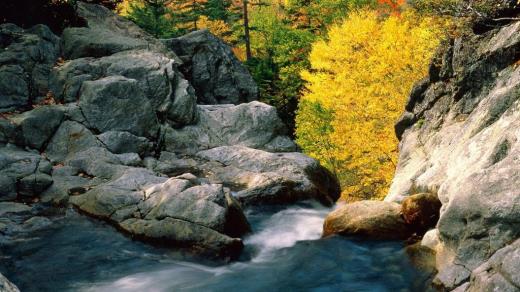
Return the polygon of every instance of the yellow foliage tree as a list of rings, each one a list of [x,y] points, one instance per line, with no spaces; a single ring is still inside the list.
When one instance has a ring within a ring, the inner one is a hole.
[[[197,23],[199,29],[206,29],[221,39],[228,43],[232,43],[237,41],[236,35],[234,36],[230,26],[226,22],[222,20],[212,20],[208,17],[204,15],[199,16]]]
[[[414,82],[425,76],[431,56],[441,40],[444,24],[441,20],[419,16],[410,11],[382,18],[379,13],[369,10],[361,10],[350,14],[344,22],[329,29],[328,40],[321,40],[314,44],[310,55],[311,69],[301,74],[307,83],[297,117],[297,141],[306,153],[320,160],[338,175],[343,188],[343,198],[347,200],[373,198],[382,198],[386,193],[395,170],[398,142],[395,136],[393,125],[403,111],[406,100]],[[332,113],[330,131],[323,131],[323,125],[308,120],[317,114],[307,112],[317,108],[304,105],[312,102]],[[328,145],[327,149],[317,149],[316,145]],[[309,137],[322,141],[309,141]],[[309,133],[320,133],[313,136]]]

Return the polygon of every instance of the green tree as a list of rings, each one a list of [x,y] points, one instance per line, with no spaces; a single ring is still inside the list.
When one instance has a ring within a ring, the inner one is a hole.
[[[133,21],[142,28],[157,38],[168,38],[179,34],[179,30],[177,27],[176,17],[173,12],[168,6],[172,3],[172,0],[142,0],[138,1],[133,1],[129,3],[130,8],[128,12],[128,18]]]

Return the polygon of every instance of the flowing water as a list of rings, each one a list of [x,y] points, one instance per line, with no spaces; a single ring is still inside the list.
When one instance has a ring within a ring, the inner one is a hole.
[[[70,209],[65,216],[59,216],[47,229],[34,233],[18,236],[8,241],[0,242],[0,271],[24,291],[185,291],[406,291],[421,291],[428,275],[415,269],[410,263],[401,242],[370,242],[338,237],[320,239],[324,217],[330,210],[311,203],[304,203],[290,207],[267,207],[248,210],[247,215],[253,227],[253,233],[245,239],[245,250],[240,260],[225,265],[204,261],[185,254],[136,242],[122,235],[109,225],[80,215]]]

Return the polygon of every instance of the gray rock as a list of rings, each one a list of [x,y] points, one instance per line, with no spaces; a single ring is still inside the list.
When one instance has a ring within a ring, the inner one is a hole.
[[[242,104],[237,106],[227,105],[217,105],[199,106],[199,120],[197,124],[184,127],[180,129],[167,128],[165,132],[165,150],[173,152],[194,153],[201,150],[209,149],[221,146],[231,146],[238,145],[273,151],[296,151],[296,145],[286,135],[286,127],[278,116],[275,108],[259,102],[250,102],[252,103]]]
[[[7,147],[0,147],[0,201],[13,200],[20,194],[22,196],[29,196],[38,195],[36,192],[42,191],[53,182],[49,175],[51,170],[49,163],[38,154],[25,151],[15,147],[9,146]]]
[[[46,155],[52,162],[57,163],[65,161],[68,157],[72,157],[77,153],[88,149],[92,147],[100,147],[104,145],[83,125],[77,122],[71,121],[65,121],[60,126],[49,143],[45,151]]]
[[[55,205],[64,205],[68,202],[69,196],[76,195],[84,193],[97,184],[102,183],[95,179],[84,176],[80,176],[80,170],[76,168],[68,166],[61,166],[63,167],[58,167],[53,170],[52,177],[54,182],[41,196],[41,201],[44,203],[51,203]]]
[[[474,270],[471,275],[471,279],[465,291],[469,292],[486,291],[500,291],[509,292],[518,291],[520,286],[520,265],[518,264],[520,261],[520,239],[509,245],[499,250],[483,264]]]
[[[242,248],[242,242],[238,239],[234,239],[225,234],[231,224],[228,220],[245,220],[245,216],[237,214],[238,210],[235,206],[230,210],[222,185],[194,185],[192,181],[178,178],[167,179],[162,177],[158,177],[151,171],[141,168],[127,168],[119,177],[91,189],[83,194],[71,197],[70,201],[81,210],[96,217],[108,220],[130,234],[147,241],[158,242],[198,249],[204,253],[215,254],[219,257],[236,257]],[[233,222],[240,226],[249,223],[239,222]]]
[[[272,153],[240,146],[223,146],[199,152],[197,156],[208,161],[207,163],[200,165],[209,180],[215,183],[221,183],[235,190],[237,199],[243,204],[288,203],[306,199],[315,199],[329,206],[339,198],[340,191],[336,179],[315,160],[300,153]]]
[[[106,56],[117,52],[139,48],[144,48],[155,51],[169,54],[173,58],[177,58],[173,53],[169,52],[161,42],[155,39],[145,32],[132,22],[113,13],[103,6],[78,2],[77,9],[77,14],[87,22],[87,27],[81,28],[68,28],[63,31],[63,50],[66,58],[71,59],[88,56],[97,57]]]
[[[74,102],[80,99],[81,90],[85,81],[93,81],[110,76],[123,76],[137,81],[139,89],[146,98],[140,102],[145,103],[147,99],[163,120],[167,121],[176,126],[181,126],[193,123],[196,119],[196,98],[192,88],[176,69],[175,61],[162,54],[146,50],[133,50],[118,53],[98,59],[88,58],[81,58],[70,61],[54,69],[50,78],[51,87],[58,99],[67,102]]]
[[[139,137],[132,134],[128,132],[120,131],[109,131],[104,133],[97,136],[97,138],[107,149],[113,153],[117,154],[128,153],[137,153],[143,155],[149,152],[153,148],[153,144],[147,139],[143,137]]]
[[[117,154],[116,156],[119,160],[121,164],[128,166],[142,166],[142,160],[138,154],[136,153],[126,153],[122,154]]]
[[[323,236],[329,236],[335,234],[360,236],[371,239],[406,239],[412,234],[401,216],[401,209],[400,205],[396,203],[376,201],[360,201],[341,206],[329,214],[325,220],[323,232]]]
[[[25,73],[22,67],[17,65],[5,65],[0,67],[0,111],[5,112],[29,106],[29,87],[25,78]]]
[[[59,38],[52,33],[49,28],[43,25],[37,25],[28,29],[22,29],[12,24],[0,24],[0,38],[5,41],[0,42],[0,112],[6,112],[16,110],[27,109],[32,105],[31,102],[41,96],[45,96],[48,91],[48,73],[50,69],[59,55]]]
[[[0,291],[7,292],[20,292],[20,290],[12,283],[5,277],[1,274],[0,275]]]
[[[111,30],[100,28],[71,27],[64,30],[62,39],[64,56],[68,59],[75,59],[83,57],[101,57],[110,55],[118,52],[136,49],[142,49],[147,47],[147,42],[143,40],[121,34],[114,34]]]
[[[18,197],[21,199],[27,199],[38,196],[50,186],[54,182],[51,176],[47,174],[37,173],[39,174],[33,174],[25,177],[19,180],[17,185],[18,189]]]
[[[48,226],[52,224],[52,221],[47,218],[39,216],[34,216],[36,217],[32,217],[24,222],[23,225],[23,230],[26,232],[32,232],[47,228]]]
[[[243,244],[241,240],[237,238],[232,238],[200,225],[169,217],[162,220],[145,220],[133,218],[124,221],[120,224],[120,228],[141,239],[173,246],[189,248],[197,252],[211,257],[229,259],[236,259],[243,248]]]
[[[9,202],[0,202],[0,216],[4,216],[7,214],[26,214],[28,213],[33,209],[29,206],[21,203]]]
[[[139,87],[136,80],[116,76],[112,76],[94,81],[87,81],[83,83],[79,105],[89,125],[101,133],[109,131],[126,131],[138,136],[148,137],[151,138],[156,136],[158,129],[158,122],[154,110]]]
[[[10,118],[11,122],[16,126],[16,135],[15,139],[18,145],[23,147],[25,146],[39,150],[41,150],[52,137],[64,118],[64,113],[59,107],[53,106],[42,106],[14,117]]]
[[[206,30],[200,30],[175,39],[164,40],[164,43],[185,61],[181,69],[189,79],[196,91],[199,103],[204,104],[237,104],[257,100],[258,96],[258,89],[252,77],[246,68],[236,57],[229,46]]]
[[[437,194],[442,204],[437,225],[438,235],[435,246],[438,274],[435,282],[444,289],[473,289],[462,285],[469,280],[470,273],[487,262],[491,255],[508,246],[520,237],[518,222],[520,214],[520,198],[517,186],[520,170],[517,161],[520,150],[516,130],[520,125],[520,105],[518,101],[520,94],[520,67],[514,65],[518,60],[518,49],[520,45],[520,22],[516,21],[478,34],[468,33],[446,44],[433,60],[428,80],[420,83],[413,91],[407,109],[420,123],[413,123],[404,132],[400,145],[400,158],[387,201],[401,202],[408,196],[418,192],[429,192]],[[510,285],[502,281],[501,274],[491,270],[488,274],[479,271],[482,276],[476,285],[474,291],[492,289],[508,291]]]

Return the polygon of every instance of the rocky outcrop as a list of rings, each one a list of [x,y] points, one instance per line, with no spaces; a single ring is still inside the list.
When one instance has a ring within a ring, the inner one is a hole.
[[[172,247],[183,247],[211,257],[230,259],[238,257],[243,246],[241,237],[251,230],[241,204],[281,204],[312,198],[330,205],[339,197],[339,187],[332,175],[319,165],[317,161],[295,152],[297,147],[286,135],[285,127],[273,107],[257,102],[251,102],[238,105],[197,105],[196,86],[207,82],[206,75],[184,75],[181,71],[182,61],[161,42],[149,36],[132,23],[117,16],[101,6],[78,3],[78,13],[88,25],[84,27],[66,29],[60,40],[41,25],[25,31],[12,25],[2,25],[1,44],[10,49],[0,51],[0,71],[15,51],[20,69],[11,75],[36,85],[34,78],[22,73],[39,64],[51,64],[43,79],[41,93],[47,93],[41,103],[37,101],[30,85],[22,98],[12,98],[12,86],[0,88],[0,103],[5,100],[24,100],[0,108],[11,111],[0,117],[0,201],[40,202],[61,206],[70,204],[83,213],[107,221],[132,237]],[[250,101],[256,90],[251,77],[240,63],[230,55],[230,49],[215,38],[206,36],[195,44],[180,42],[176,46],[194,54],[183,58],[199,71],[204,64],[216,66],[209,76],[212,86],[211,92],[220,101]],[[30,229],[43,222],[39,218],[22,225]],[[45,59],[36,58],[33,52],[46,52]],[[0,206],[7,211],[25,205]],[[27,60],[41,60],[35,65]],[[49,41],[53,46],[46,51]]]
[[[182,59],[184,63],[180,68],[195,89],[200,104],[236,104],[253,101],[258,99],[258,88],[252,77],[244,66],[236,57],[229,46],[206,30],[199,30],[178,38],[165,40],[164,44],[175,52]]]
[[[0,275],[0,291],[9,292],[18,292],[20,291],[17,287],[1,274]]]
[[[520,235],[520,194],[517,187],[520,167],[517,160],[519,149],[520,103],[520,22],[516,21],[497,27],[492,27],[479,34],[468,34],[446,43],[433,60],[428,78],[418,83],[412,92],[403,117],[395,128],[401,139],[399,165],[389,193],[385,200],[389,202],[401,202],[412,193],[426,191],[437,193],[442,205],[439,220],[435,230],[427,233],[423,240],[423,244],[436,249],[438,274],[434,282],[445,289],[461,291],[483,291],[488,290],[515,291],[519,289],[518,281],[509,273],[515,273],[515,268],[509,267],[507,255],[513,259],[519,250],[517,242]]]
[[[202,150],[206,150],[220,146],[233,146],[237,145],[274,152],[294,152],[297,148],[295,143],[286,135],[287,131],[285,126],[278,116],[275,108],[259,102],[250,102],[252,103],[242,104],[237,106],[229,105],[203,105],[198,107],[199,111],[199,118],[196,124],[187,126],[179,129],[171,128],[166,129],[164,136],[164,140],[166,145],[166,150],[173,152],[196,153]]]

